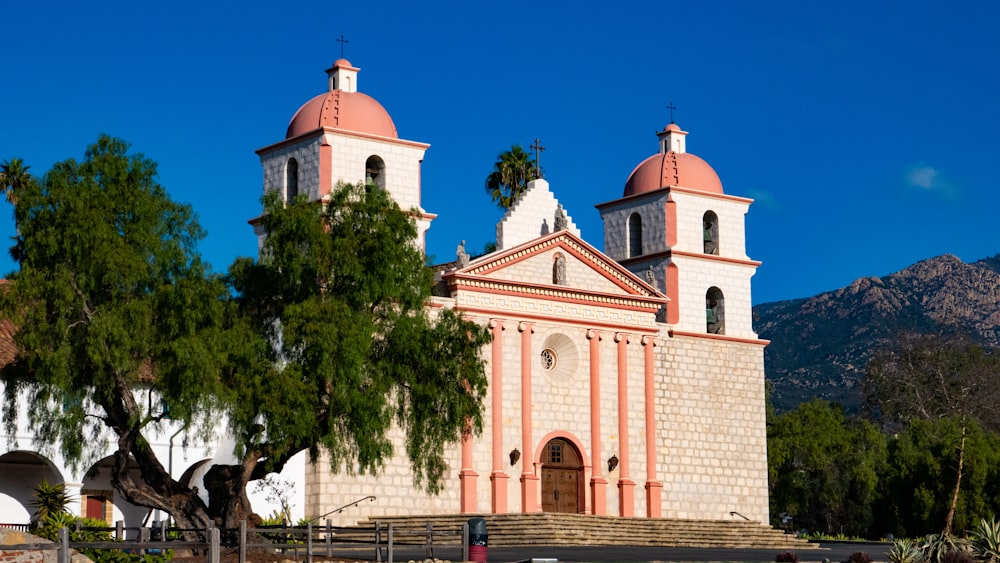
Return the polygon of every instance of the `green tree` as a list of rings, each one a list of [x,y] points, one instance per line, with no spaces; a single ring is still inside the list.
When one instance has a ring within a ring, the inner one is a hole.
[[[250,515],[246,484],[282,467],[296,452],[329,450],[334,469],[377,471],[393,450],[386,434],[394,422],[406,431],[406,452],[414,465],[416,481],[433,492],[439,487],[444,465],[442,448],[481,428],[486,381],[479,350],[489,339],[487,330],[448,311],[430,314],[425,306],[432,280],[415,245],[416,226],[382,191],[340,186],[325,208],[299,200],[285,207],[274,195],[266,199],[262,225],[268,235],[262,260],[239,259],[225,277],[211,274],[195,249],[203,233],[189,207],[172,202],[156,180],[156,165],[117,139],[103,136],[85,152],[85,160],[59,162],[40,180],[24,184],[13,207],[22,251],[18,270],[0,297],[0,311],[16,325],[17,357],[0,371],[5,388],[2,420],[12,434],[24,395],[28,400],[25,412],[43,446],[57,448],[76,466],[94,460],[109,433],[115,446],[111,481],[128,502],[169,512],[181,527],[232,526]],[[149,445],[149,435],[165,430],[164,404],[190,437],[208,439],[223,414],[234,437],[237,464],[213,466],[206,475],[207,506],[193,489],[172,479]],[[139,468],[139,478],[128,470],[131,462]]]
[[[222,391],[218,376],[226,361],[222,330],[226,288],[222,280],[209,275],[194,248],[203,234],[190,208],[171,201],[156,180],[156,164],[138,154],[129,155],[126,142],[103,135],[85,151],[84,160],[58,162],[40,181],[28,180],[18,187],[14,203],[19,269],[0,295],[0,310],[15,326],[16,357],[0,371],[5,388],[3,415],[8,432],[14,431],[21,392],[28,399],[25,411],[43,450],[58,447],[73,466],[89,463],[108,437],[115,448],[112,465],[113,480],[120,493],[133,504],[164,509],[174,514],[182,525],[205,525],[211,521],[196,494],[172,480],[148,444],[147,433],[163,426],[162,408],[158,397],[168,398],[172,416],[196,432],[208,428],[216,401]],[[140,469],[141,480],[128,470],[132,458]]]
[[[977,423],[951,417],[938,419],[913,419],[908,428],[890,437],[888,462],[884,471],[876,518],[885,528],[880,533],[892,532],[898,536],[919,536],[937,532],[950,511],[958,469],[956,446],[965,438],[965,461],[963,465],[962,492],[954,507],[953,528],[967,531],[983,514],[996,514],[1000,509],[1000,437],[981,429]]]
[[[884,464],[886,457],[885,439],[875,426],[864,420],[848,420],[841,407],[819,399],[815,399],[773,419],[768,427],[768,458],[771,513],[777,520],[783,512],[792,515],[796,526],[827,533],[867,534],[873,519],[873,503],[879,483],[878,468]]]
[[[487,177],[485,183],[485,190],[501,209],[509,209],[526,189],[529,182],[539,177],[536,172],[536,165],[534,157],[529,153],[525,152],[521,145],[515,143],[510,150],[499,154],[495,163],[493,170]]]
[[[868,365],[864,384],[867,413],[889,432],[908,427],[916,420],[938,421],[949,418],[957,421],[961,431],[954,438],[954,457],[956,469],[948,511],[945,515],[943,534],[951,534],[962,487],[963,470],[967,462],[967,429],[975,425],[993,431],[1000,429],[1000,414],[996,407],[999,392],[995,383],[1000,370],[1000,355],[985,350],[962,336],[918,335],[902,335],[895,346],[878,351]]]

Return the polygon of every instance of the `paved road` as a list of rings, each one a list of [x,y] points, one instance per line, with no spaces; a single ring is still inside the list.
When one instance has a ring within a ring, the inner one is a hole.
[[[787,550],[775,549],[668,548],[654,547],[535,546],[531,547],[500,547],[488,548],[488,563],[518,562],[543,559],[564,562],[619,563],[626,562],[751,562],[772,563],[778,553]],[[881,543],[866,543],[862,544],[831,542],[821,544],[819,549],[797,550],[801,563],[830,561],[834,563],[846,561],[851,554],[860,551],[867,552],[874,561],[886,561],[885,553],[889,546]],[[424,557],[423,548],[395,547],[393,560],[397,562],[406,562],[410,560],[422,561]],[[457,561],[461,560],[461,549],[456,547],[437,547],[434,554],[437,558]],[[354,557],[372,558],[372,552],[361,555],[354,551]]]

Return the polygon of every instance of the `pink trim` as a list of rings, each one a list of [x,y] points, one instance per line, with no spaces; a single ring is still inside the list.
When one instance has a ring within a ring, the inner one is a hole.
[[[677,216],[676,203],[669,199],[664,205],[665,229],[665,238],[667,248],[672,248],[677,245],[678,236],[677,233]]]
[[[521,321],[517,327],[521,335],[521,375],[522,453],[533,452],[532,439],[532,349],[531,336],[534,332],[533,323]],[[534,464],[523,463],[522,468],[521,482],[522,488],[522,512],[537,512],[541,510],[538,501],[538,478],[534,471]]]
[[[555,295],[535,294],[524,291],[517,291],[471,285],[479,280],[460,280],[449,285],[452,291],[462,290],[472,292],[533,298],[542,298],[549,301],[557,301],[592,306],[606,305],[606,300],[592,300]],[[655,313],[661,305],[668,303],[668,299],[643,299],[632,296],[591,292],[586,295],[625,301],[645,301],[646,305],[632,305],[616,304],[613,308],[649,313]],[[510,283],[505,280],[488,280],[489,283],[503,284],[514,287],[542,289],[557,291],[563,293],[579,293],[566,291],[560,286],[521,284]]]
[[[629,342],[629,335],[625,333],[617,333],[614,337],[617,347],[618,383],[618,421],[619,443],[619,481],[620,495],[625,494],[624,485],[630,482],[629,461],[630,455],[628,416],[629,411],[628,394],[628,373],[627,346]],[[620,516],[629,517],[634,516],[634,499],[630,502],[623,496],[620,501]]]
[[[757,267],[761,265],[762,261],[749,260],[723,257],[716,255],[683,251],[672,251],[673,255],[706,260],[711,261],[718,261],[742,265]]]
[[[492,393],[491,406],[491,430],[492,452],[491,495],[493,513],[507,513],[507,476],[504,470],[504,465],[502,411],[502,392],[503,382],[502,377],[503,341],[504,319],[491,319],[489,325],[492,330],[493,339],[491,345],[491,379],[490,388]]]
[[[652,518],[662,518],[662,495],[663,483],[656,481],[647,481],[645,487],[646,491],[647,513],[647,517]]]
[[[662,511],[660,492],[663,486],[656,481],[657,458],[656,443],[655,390],[654,373],[655,363],[654,348],[656,344],[655,338],[650,336],[642,336],[641,341],[644,351],[645,425],[646,472],[647,510],[647,517],[661,517]]]
[[[424,143],[388,137],[384,137],[351,130],[328,127],[317,127],[317,128],[303,133],[294,137],[283,140],[261,148],[257,149],[255,153],[262,156],[267,153],[285,146],[297,144],[314,136],[325,134],[337,134],[346,136],[376,140],[394,144],[418,148],[427,149],[432,145]]]
[[[479,475],[472,468],[472,442],[471,431],[464,433],[462,441],[462,469],[459,475],[461,488],[460,495],[460,511],[463,513],[477,513],[477,480]]]
[[[680,321],[679,306],[679,271],[675,263],[672,262],[667,265],[666,272],[666,292],[671,301],[667,306],[667,312],[666,319],[668,324],[676,324]]]
[[[460,277],[470,279],[489,273],[546,251],[553,247],[559,247],[576,256],[582,261],[594,265],[593,269],[635,298],[655,298],[657,294],[649,295],[649,286],[639,277],[591,246],[568,230],[563,230],[548,234],[510,249],[497,252],[479,260],[462,270],[454,270],[445,274],[445,278]]]
[[[518,316],[535,321],[550,321],[557,320],[561,323],[587,327],[599,327],[614,330],[626,330],[636,333],[656,334],[660,331],[658,327],[644,327],[622,324],[595,322],[591,320],[583,319],[578,320],[567,318],[541,315],[525,314],[518,313]],[[459,312],[489,316],[498,314],[500,310],[475,307],[468,307],[456,306],[454,309]]]
[[[320,146],[319,155],[320,159],[319,166],[319,193],[320,197],[328,196],[332,190],[332,162],[333,156],[332,146],[327,143],[324,138],[323,142]]]
[[[675,192],[701,196],[719,200],[751,204],[755,201],[753,199],[725,194],[716,194],[703,191],[688,189],[678,186],[668,186],[652,191],[631,195],[627,195],[620,198],[595,205],[598,210],[616,205],[626,201],[637,201],[643,198],[653,199]]]
[[[606,515],[606,486],[607,482],[602,476],[601,441],[601,419],[600,400],[601,396],[600,383],[600,343],[602,339],[600,331],[591,329],[587,331],[586,337],[590,341],[589,348],[590,376],[590,423],[592,459],[591,463],[592,469],[591,487],[592,509],[594,515]]]
[[[668,334],[672,337],[689,337],[732,342],[737,343],[742,343],[766,346],[770,344],[770,340],[756,339],[752,339],[737,337],[704,333],[694,333],[690,332],[669,330]]]
[[[636,485],[635,481],[627,478],[623,478],[618,480],[620,511],[622,517],[635,517],[635,494],[634,490]]]
[[[508,481],[509,477],[508,473],[495,471],[490,474],[491,486],[491,500],[492,512],[496,514],[503,514],[508,512]]]

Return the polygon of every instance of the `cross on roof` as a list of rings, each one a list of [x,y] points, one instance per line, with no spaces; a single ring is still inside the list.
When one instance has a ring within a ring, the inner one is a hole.
[[[343,33],[336,41],[340,43],[341,45],[341,57],[339,58],[344,58],[344,50],[345,44],[349,42],[349,41],[345,39]]]
[[[537,137],[529,148],[535,151],[535,158],[536,178],[541,178],[542,177],[540,169],[540,152],[544,151],[545,147],[540,144],[540,141]]]
[[[665,107],[669,110],[670,114],[670,123],[674,123],[674,118],[673,111],[677,109],[671,102]]]

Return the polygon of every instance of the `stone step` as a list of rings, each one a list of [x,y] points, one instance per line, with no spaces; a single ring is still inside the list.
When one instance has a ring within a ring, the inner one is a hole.
[[[438,537],[435,533],[434,543],[442,545],[454,545],[460,542],[459,536],[454,532],[471,518],[481,517],[486,520],[489,542],[492,546],[557,545],[625,545],[679,547],[715,547],[783,549],[813,549],[817,545],[756,522],[737,520],[720,520],[714,521],[670,519],[631,518],[570,514],[537,513],[533,514],[500,514],[476,515],[472,514],[371,517],[358,523],[369,528],[377,521],[384,525],[393,524],[395,541],[422,544],[428,521],[436,529],[447,532]]]

